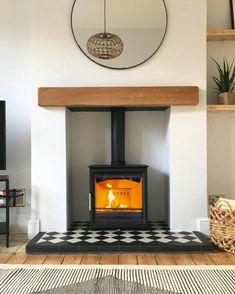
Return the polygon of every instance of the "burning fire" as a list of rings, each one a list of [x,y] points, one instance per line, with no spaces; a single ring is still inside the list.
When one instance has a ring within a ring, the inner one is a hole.
[[[118,202],[111,189],[112,189],[112,185],[108,183],[107,186],[110,189],[108,193],[108,201],[109,205],[105,207],[108,208],[127,208],[127,205],[126,204],[124,205],[119,202]]]

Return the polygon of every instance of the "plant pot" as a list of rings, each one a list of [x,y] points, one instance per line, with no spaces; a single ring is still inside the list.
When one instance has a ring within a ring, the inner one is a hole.
[[[224,104],[228,105],[235,104],[235,93],[223,92],[225,93],[220,93],[218,96],[218,104]]]

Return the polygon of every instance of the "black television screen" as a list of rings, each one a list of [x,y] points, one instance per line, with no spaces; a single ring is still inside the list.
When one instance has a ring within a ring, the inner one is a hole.
[[[6,168],[6,112],[5,101],[0,101],[0,170],[5,170]]]

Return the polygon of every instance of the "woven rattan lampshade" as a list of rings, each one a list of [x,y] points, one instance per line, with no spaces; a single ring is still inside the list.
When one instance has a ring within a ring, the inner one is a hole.
[[[95,57],[103,59],[112,59],[117,57],[122,53],[123,49],[123,43],[121,39],[116,35],[111,33],[107,33],[103,33],[95,34],[89,38],[86,46],[89,53],[90,54]]]
[[[112,59],[117,57],[122,53],[123,49],[123,43],[120,37],[115,34],[110,33],[106,32],[106,0],[104,0],[104,32],[93,35],[88,39],[86,46],[89,53],[93,56],[97,58],[104,59]]]

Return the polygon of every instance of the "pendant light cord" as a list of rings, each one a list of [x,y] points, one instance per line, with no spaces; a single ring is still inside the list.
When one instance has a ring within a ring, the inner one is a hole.
[[[104,33],[106,33],[106,0],[104,0]]]

